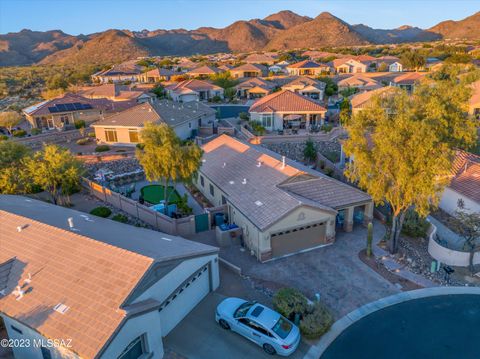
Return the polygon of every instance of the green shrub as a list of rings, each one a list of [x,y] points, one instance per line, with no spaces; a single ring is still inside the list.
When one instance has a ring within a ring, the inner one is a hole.
[[[249,116],[247,112],[240,112],[239,115],[238,115],[241,120],[248,120],[249,118]]]
[[[100,206],[101,207],[97,207],[90,211],[90,214],[101,217],[106,218],[110,216],[112,212],[111,211],[108,207]]]
[[[109,149],[111,148],[107,145],[98,145],[100,146],[96,146],[95,151],[96,152],[103,152],[111,150]]]
[[[300,330],[303,336],[308,339],[314,339],[318,338],[328,331],[333,323],[333,317],[329,310],[322,302],[316,302],[310,306],[300,323]]]
[[[74,125],[76,129],[85,128],[86,126],[86,124],[84,120],[75,120],[74,123]]]
[[[26,131],[24,130],[17,130],[13,131],[13,136],[18,137],[23,137],[27,135]]]
[[[211,102],[218,103],[222,101],[222,98],[220,96],[216,95],[211,98]]]
[[[336,151],[326,151],[322,153],[327,159],[334,163],[336,163],[340,161],[340,153]]]
[[[252,129],[256,135],[260,135],[260,136],[264,134],[266,130],[259,122],[253,122],[251,125]]]
[[[31,135],[37,135],[42,133],[42,130],[38,128],[33,128],[31,131]]]
[[[83,138],[79,139],[75,142],[79,145],[84,145],[88,144],[89,140],[88,138]]]
[[[328,176],[332,177],[334,173],[334,169],[330,168],[331,167],[327,167],[325,168],[324,168],[323,172]]]
[[[333,129],[333,125],[329,124],[325,124],[320,127],[320,130],[327,133],[331,131]]]
[[[95,138],[95,133],[94,132],[90,132],[90,134],[89,132],[87,136],[91,138]]]
[[[307,299],[299,290],[292,288],[283,288],[278,290],[274,296],[272,302],[275,310],[287,318],[293,321],[296,313],[303,313],[306,309],[308,305]]]
[[[145,149],[144,148],[144,144],[142,143],[138,143],[136,144],[136,148],[137,148],[141,150]]]
[[[123,223],[127,223],[128,221],[128,217],[124,215],[120,214],[117,214],[112,217],[112,220],[117,221]]]
[[[402,233],[410,237],[417,238],[426,238],[429,226],[429,222],[424,218],[420,217],[415,210],[411,209],[406,212],[405,218],[402,229]]]
[[[0,135],[0,141],[4,141],[8,140],[9,137],[6,135]]]

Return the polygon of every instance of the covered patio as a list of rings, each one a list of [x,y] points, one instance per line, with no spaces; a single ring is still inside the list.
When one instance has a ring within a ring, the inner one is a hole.
[[[297,131],[301,130],[314,131],[318,127],[324,125],[324,119],[321,114],[302,113],[298,113],[294,114],[284,114],[282,119],[283,121],[283,130],[288,130]]]

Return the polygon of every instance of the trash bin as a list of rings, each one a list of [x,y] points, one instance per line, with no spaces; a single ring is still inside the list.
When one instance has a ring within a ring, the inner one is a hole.
[[[225,223],[225,221],[224,214],[222,213],[216,213],[215,216],[215,225],[218,226],[219,226]]]

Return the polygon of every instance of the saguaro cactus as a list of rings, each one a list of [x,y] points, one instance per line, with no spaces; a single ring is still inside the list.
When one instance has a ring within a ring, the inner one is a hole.
[[[372,251],[373,233],[373,223],[370,222],[368,225],[367,240],[367,246],[366,251],[367,257],[371,257]]]

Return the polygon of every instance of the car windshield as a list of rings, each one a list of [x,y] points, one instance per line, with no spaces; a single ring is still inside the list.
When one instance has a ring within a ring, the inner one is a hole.
[[[245,302],[237,308],[234,314],[234,318],[244,317],[252,306],[256,303],[252,302]]]
[[[291,331],[292,329],[292,325],[288,320],[281,316],[272,329],[280,338],[285,339]]]

